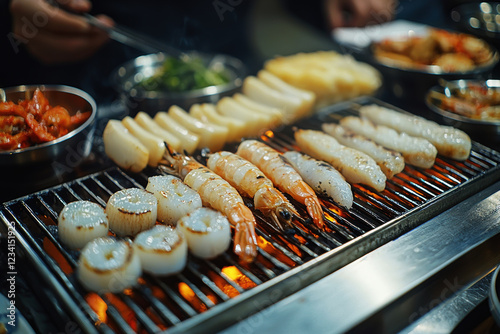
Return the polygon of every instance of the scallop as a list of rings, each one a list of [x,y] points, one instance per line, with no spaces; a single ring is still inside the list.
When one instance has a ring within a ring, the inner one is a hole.
[[[153,228],[137,235],[134,241],[134,246],[141,261],[142,269],[146,272],[156,275],[171,275],[181,272],[184,268],[187,262],[188,247],[186,239],[175,227],[161,225],[157,225]]]
[[[76,201],[67,204],[61,211],[58,217],[58,234],[62,243],[72,249],[79,249],[83,247],[90,241],[98,237],[107,236],[109,228],[108,218],[103,208],[97,204],[89,201]]]
[[[123,240],[118,240],[113,237],[106,236],[97,238],[89,242],[83,249],[79,258],[77,270],[77,277],[80,283],[88,290],[98,293],[104,293],[109,292],[116,293],[122,291],[135,285],[138,279],[142,273],[140,259],[131,242]]]
[[[109,199],[106,206],[106,212],[108,216],[109,224],[110,229],[119,236],[132,236],[137,234],[154,226],[157,218],[157,200],[154,195],[145,190],[137,188],[127,188],[119,191],[113,194]]]
[[[230,224],[228,220],[223,214],[217,211],[204,207],[198,209],[191,213],[181,218],[178,223],[178,227],[186,237],[189,250],[195,256],[205,259],[211,259],[216,257],[226,251],[229,247],[231,240]]]
[[[179,178],[169,175],[160,175],[158,176],[153,176],[148,178],[148,183],[146,187],[146,190],[152,193],[157,198],[158,202],[157,219],[162,222],[175,225],[180,218],[202,206],[201,198],[199,194],[184,183]]]

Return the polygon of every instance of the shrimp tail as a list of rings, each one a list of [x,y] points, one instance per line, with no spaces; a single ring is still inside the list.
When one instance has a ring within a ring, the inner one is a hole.
[[[255,219],[249,209],[243,205],[236,207],[232,214],[228,217],[235,227],[234,246],[234,253],[244,262],[248,263],[253,261],[257,255],[257,239],[255,231]]]
[[[316,197],[307,197],[304,202],[305,202],[306,207],[309,214],[312,218],[314,223],[319,229],[323,229],[324,225],[323,212],[321,205]]]
[[[250,225],[245,222],[240,222],[242,223],[237,224],[235,228],[234,249],[234,253],[244,262],[248,263],[253,261],[257,255],[257,241],[254,229]]]

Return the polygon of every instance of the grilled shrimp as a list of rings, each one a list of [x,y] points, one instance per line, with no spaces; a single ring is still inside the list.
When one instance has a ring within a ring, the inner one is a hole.
[[[236,153],[240,156],[256,165],[280,190],[287,193],[300,203],[305,204],[308,212],[317,227],[322,228],[324,224],[323,217],[323,211],[320,203],[313,189],[302,179],[300,175],[286,160],[280,153],[267,145],[256,140],[246,140],[240,144]]]
[[[210,154],[207,162],[207,166],[216,173],[226,180],[242,194],[254,199],[255,208],[261,211],[264,215],[269,216],[280,229],[284,230],[282,222],[290,226],[293,214],[298,215],[295,209],[285,196],[278,190],[274,186],[271,180],[269,180],[259,168],[250,162],[235,154],[225,151]]]
[[[242,198],[236,189],[218,175],[192,158],[178,153],[172,153],[167,149],[165,157],[170,164],[175,173],[182,178],[185,183],[200,194],[203,204],[221,212],[226,216],[231,224],[235,227],[234,248],[234,252],[242,261],[249,262],[253,261],[257,254],[257,240],[255,230],[256,223],[255,218],[250,210],[244,203]],[[168,166],[160,166],[170,171]]]

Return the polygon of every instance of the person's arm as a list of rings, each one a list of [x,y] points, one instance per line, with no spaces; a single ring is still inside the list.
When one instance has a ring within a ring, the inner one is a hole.
[[[50,5],[46,0],[10,0],[10,10],[13,22],[12,35],[16,42],[13,48],[23,44],[29,52],[40,61],[46,64],[56,64],[80,61],[91,56],[109,39],[106,33],[88,24],[86,20],[61,8]],[[90,11],[91,3],[86,0],[63,0],[64,8],[76,13]],[[109,25],[114,24],[110,17],[100,16],[100,20]]]
[[[334,29],[340,27],[360,27],[368,25],[379,24],[392,20],[395,10],[396,0],[324,0],[324,8],[327,21],[331,29]]]

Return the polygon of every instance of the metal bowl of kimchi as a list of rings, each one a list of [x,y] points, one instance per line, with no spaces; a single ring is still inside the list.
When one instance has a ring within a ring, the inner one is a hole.
[[[0,166],[18,166],[39,163],[61,162],[66,166],[75,167],[88,156],[91,150],[95,127],[95,122],[97,110],[95,101],[90,95],[83,91],[74,87],[59,85],[22,85],[18,86],[0,89],[0,95],[2,100],[0,110]]]
[[[441,78],[449,81],[461,79],[488,79],[499,60],[499,54],[493,46],[484,40],[472,35],[435,28],[429,27],[418,34],[407,33],[409,35],[382,39],[371,44],[369,51],[374,65],[383,74],[385,84],[389,86],[393,94],[399,98],[416,98],[421,102],[428,89],[437,84]]]
[[[442,81],[442,85],[436,85],[429,90],[425,97],[425,101],[427,105],[443,122],[447,124],[463,130],[476,139],[486,141],[490,144],[496,144],[500,143],[500,80],[493,79],[483,80],[468,80],[463,79],[452,81]]]

